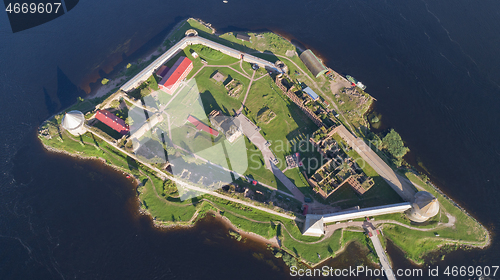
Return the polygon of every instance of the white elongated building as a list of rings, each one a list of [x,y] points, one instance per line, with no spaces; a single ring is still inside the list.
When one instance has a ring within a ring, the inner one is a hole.
[[[85,118],[82,112],[76,110],[72,110],[74,111],[67,112],[64,116],[61,123],[63,128],[67,131],[76,136],[84,134],[86,131],[84,123],[85,122]]]
[[[372,207],[360,209],[342,211],[329,214],[320,215],[318,214],[306,214],[306,220],[304,226],[303,235],[320,237],[324,234],[324,230],[325,224],[367,217],[372,216],[376,216],[386,214],[401,213],[411,209],[412,205],[408,202],[402,202],[404,203],[391,204],[389,205]]]

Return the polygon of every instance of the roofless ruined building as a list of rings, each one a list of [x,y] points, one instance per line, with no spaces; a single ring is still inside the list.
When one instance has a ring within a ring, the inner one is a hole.
[[[325,74],[327,71],[327,69],[323,64],[309,48],[308,50],[304,51],[300,56],[300,58],[313,75],[317,78],[321,75]]]

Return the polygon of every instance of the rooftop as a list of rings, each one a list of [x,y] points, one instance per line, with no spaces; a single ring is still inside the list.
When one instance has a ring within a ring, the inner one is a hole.
[[[246,41],[250,41],[251,37],[250,36],[246,34],[238,33],[236,36],[236,38],[242,40]]]
[[[323,64],[309,48],[308,50],[304,51],[300,56],[300,58],[306,66],[315,77],[318,77],[323,74],[326,73],[327,69],[326,68]]]

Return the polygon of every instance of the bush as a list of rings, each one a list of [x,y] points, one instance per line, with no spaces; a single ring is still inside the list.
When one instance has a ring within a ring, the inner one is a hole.
[[[399,134],[393,129],[391,129],[391,131],[383,138],[382,142],[385,149],[393,156],[397,159],[401,159],[409,150],[408,148],[404,146],[404,143],[401,138]]]
[[[114,100],[110,103],[110,107],[112,108],[116,108],[120,106],[120,101],[116,99]]]
[[[101,81],[102,85],[106,85],[109,81],[109,79],[105,78],[104,77]]]
[[[282,257],[283,260],[286,265],[290,267],[298,265],[297,264],[297,259],[291,255],[287,253],[284,253]]]

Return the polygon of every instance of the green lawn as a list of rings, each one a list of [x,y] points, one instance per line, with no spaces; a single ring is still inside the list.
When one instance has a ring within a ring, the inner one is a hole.
[[[210,48],[203,45],[192,45],[191,48],[192,49],[198,53],[200,58],[206,61],[208,65],[229,65],[235,63],[239,61],[239,59],[232,57],[222,53],[221,52]]]
[[[245,105],[247,107],[244,111],[245,115],[256,124],[261,127],[261,133],[271,144],[271,148],[280,161],[280,169],[286,168],[285,155],[295,152],[293,148],[293,144],[305,139],[315,131],[317,127],[295,104],[288,99],[274,83],[270,77],[265,77],[253,83]],[[258,113],[265,107],[271,109],[277,116],[267,124],[258,122]]]
[[[310,263],[317,263],[324,259],[335,255],[334,253],[340,248],[341,234],[342,236],[341,230],[338,230],[333,233],[333,235],[326,240],[315,244],[305,243],[298,242],[291,238],[287,231],[283,231],[283,245],[290,250],[290,252],[306,261]]]
[[[247,137],[244,137],[247,151],[248,165],[248,170],[243,174],[265,184],[271,186],[288,193],[291,193],[274,175],[271,171],[266,168],[262,154],[250,141]]]
[[[157,196],[153,187],[151,180],[148,179],[139,197],[143,206],[146,210],[150,212],[153,217],[160,221],[187,221],[191,219],[193,215],[196,211],[196,206],[189,200],[182,202],[170,202],[162,198]],[[155,187],[158,185],[163,183],[160,179],[155,182]]]
[[[249,80],[245,77],[226,67],[204,67],[195,78],[204,108],[207,115],[213,110],[220,110],[227,115],[234,115],[234,112],[239,109],[249,84]],[[211,77],[216,70],[222,73],[230,79],[231,78],[237,79],[243,85],[243,89],[237,98],[232,97],[228,95],[227,91],[222,84],[218,83],[213,79]]]
[[[288,170],[284,172],[285,176],[287,176],[302,193],[307,196],[312,194],[312,189],[299,169],[300,168],[294,168]]]

